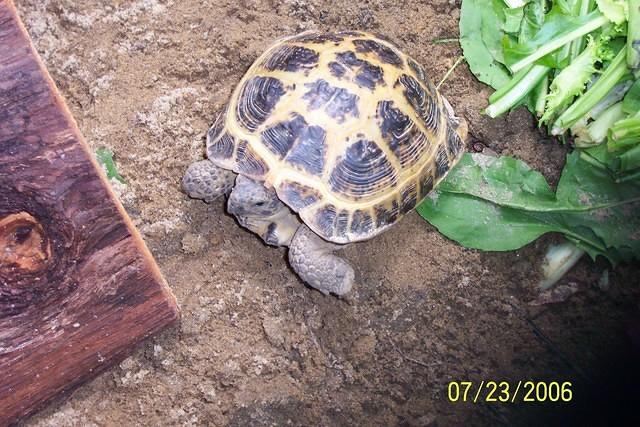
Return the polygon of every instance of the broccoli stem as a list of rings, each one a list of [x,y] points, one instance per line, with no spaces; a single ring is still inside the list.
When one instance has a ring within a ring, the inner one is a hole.
[[[490,104],[485,110],[485,114],[493,118],[497,117],[510,109],[525,97],[530,91],[534,89],[549,72],[551,68],[541,65],[533,65],[526,73],[515,75],[507,86],[509,90],[500,90],[498,96],[493,96],[493,101],[490,96]]]
[[[592,18],[582,25],[566,33],[560,35],[538,48],[535,52],[509,66],[509,69],[514,73],[537,61],[544,56],[556,50],[578,38],[583,36],[599,28],[609,22],[607,18],[598,13],[594,13]]]
[[[601,99],[605,97],[608,93],[619,81],[628,76],[628,71],[625,59],[625,49],[621,49],[620,51],[605,70],[597,81],[565,111],[558,118],[553,125],[551,132],[554,135],[559,135],[563,133],[583,116],[589,112]]]
[[[625,80],[623,79],[613,87],[611,91],[591,109],[589,113],[583,117],[587,119],[596,119],[607,109],[623,99],[634,82],[631,80]]]
[[[535,89],[536,96],[535,99],[535,110],[537,117],[541,117],[544,113],[546,102],[546,98],[548,94],[549,86],[549,80],[547,76],[542,78],[542,79]]]
[[[640,145],[636,145],[636,146],[629,150],[619,156],[620,162],[620,170],[626,172],[635,169],[640,168]]]
[[[549,288],[564,276],[579,260],[586,251],[579,248],[571,242],[565,242],[558,245],[551,245],[548,249],[542,266],[543,280],[539,283],[539,287],[544,290]]]
[[[633,72],[636,77],[640,77],[640,0],[629,0],[629,16],[627,28],[627,62],[628,66]]]
[[[627,148],[640,143],[640,113],[635,116],[620,120],[614,123],[609,131],[609,140],[607,146],[610,151],[614,151]]]
[[[491,94],[488,99],[490,104],[494,103],[516,87],[521,80],[527,75],[533,66],[530,66],[514,74],[509,81],[509,82]]]
[[[610,107],[606,110],[594,121],[587,126],[587,134],[589,137],[589,141],[580,141],[576,140],[575,145],[582,148],[600,144],[606,139],[609,129],[615,123],[625,117],[625,114],[622,110],[622,103],[620,102]]]
[[[586,37],[582,36],[577,38],[571,42],[570,53],[570,60],[572,61],[581,53],[585,46],[585,38]],[[591,0],[578,0],[577,8],[577,12],[578,16],[583,16],[589,14],[591,4]]]

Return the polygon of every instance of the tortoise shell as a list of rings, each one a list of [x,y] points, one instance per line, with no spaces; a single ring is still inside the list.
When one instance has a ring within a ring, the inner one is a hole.
[[[368,239],[392,225],[424,198],[458,160],[463,152],[464,126],[457,126],[448,105],[427,77],[423,68],[391,43],[366,33],[356,32],[319,33],[307,32],[275,42],[247,71],[223,111],[207,133],[207,155],[216,165],[247,176],[275,189],[279,198],[298,214],[311,229],[324,239],[337,243],[346,243]]]

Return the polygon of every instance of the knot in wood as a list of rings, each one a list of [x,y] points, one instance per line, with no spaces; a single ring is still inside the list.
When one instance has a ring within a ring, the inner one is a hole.
[[[19,212],[0,218],[0,274],[5,277],[16,276],[27,273],[36,273],[46,268],[51,256],[51,243],[43,227],[36,218],[26,212]]]

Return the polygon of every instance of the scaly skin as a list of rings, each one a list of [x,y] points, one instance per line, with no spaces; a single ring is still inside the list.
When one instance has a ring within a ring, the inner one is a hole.
[[[303,281],[327,295],[331,293],[339,296],[348,293],[352,288],[355,276],[354,271],[350,264],[332,253],[341,247],[323,240],[306,226],[301,225],[291,241],[288,257],[292,267]]]
[[[221,196],[228,194],[233,187],[236,174],[231,171],[218,167],[208,160],[203,160],[191,164],[184,175],[182,182],[182,188],[190,197],[203,200],[208,203],[212,202]]]

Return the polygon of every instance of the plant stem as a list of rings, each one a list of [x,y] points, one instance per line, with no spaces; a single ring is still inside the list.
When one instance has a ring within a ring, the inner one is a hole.
[[[581,37],[597,29],[609,22],[607,18],[598,13],[596,13],[589,21],[577,28],[567,33],[561,35],[556,38],[551,40],[539,48],[533,53],[509,66],[509,69],[514,73],[537,61],[537,60],[550,53],[580,37]]]
[[[435,39],[430,41],[431,44],[445,44],[450,43],[459,42],[459,39],[457,38],[444,38],[442,39]]]
[[[437,85],[436,88],[439,89],[441,85],[445,82],[450,75],[455,69],[462,61],[464,58],[464,56],[460,56],[452,66],[445,74],[441,80]]]
[[[620,160],[620,171],[626,171],[632,170],[640,167],[640,145],[638,145],[619,156]]]
[[[625,50],[621,49],[611,63],[605,70],[597,81],[563,113],[560,116],[553,125],[551,132],[554,135],[559,135],[563,133],[583,116],[589,112],[601,99],[605,97],[612,88],[623,78],[629,73],[625,61]]]
[[[495,102],[501,98],[506,94],[512,90],[527,74],[533,66],[530,66],[514,74],[508,82],[489,96],[489,103],[491,104]]]
[[[629,89],[632,85],[634,81],[628,80],[622,80],[615,85],[609,93],[590,110],[588,114],[584,116],[587,119],[597,119],[604,111],[624,98]]]
[[[588,126],[587,132],[592,143],[580,143],[576,142],[576,146],[581,147],[587,147],[597,145],[603,142],[606,138],[610,127],[615,123],[626,116],[622,110],[622,103],[620,102],[610,107],[606,110],[594,121]]]
[[[535,110],[537,117],[541,117],[544,113],[549,86],[549,80],[546,75],[540,82],[536,88]]]
[[[582,36],[571,42],[570,55],[571,61],[577,57],[584,48],[584,44],[585,38]],[[583,16],[589,14],[590,4],[590,0],[578,0],[579,5],[578,6],[578,16]]]
[[[542,267],[544,278],[539,284],[539,288],[547,289],[554,285],[559,280],[576,264],[585,252],[585,251],[579,248],[572,243],[565,242],[561,244],[550,246],[545,256],[545,260]]]
[[[515,76],[509,84],[510,89],[501,95],[496,101],[491,103],[485,110],[485,114],[493,118],[497,117],[510,109],[526,96],[530,91],[534,89],[549,72],[551,68],[541,65],[534,65],[525,75],[521,76],[519,80],[515,81]]]
[[[610,151],[615,151],[621,149],[628,148],[639,143],[640,143],[640,114],[635,116],[620,120],[611,126],[609,133],[609,140],[607,146]]]
[[[628,66],[633,72],[636,77],[640,77],[640,0],[629,0],[629,17],[627,27],[628,31],[627,36],[627,62]]]

